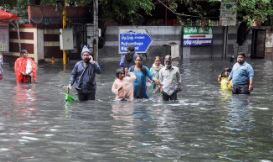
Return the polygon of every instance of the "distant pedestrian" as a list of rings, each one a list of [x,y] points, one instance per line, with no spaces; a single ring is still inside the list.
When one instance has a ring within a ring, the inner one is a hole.
[[[82,60],[76,63],[71,73],[70,78],[69,84],[69,88],[70,90],[72,86],[74,86],[78,93],[78,97],[80,101],[93,100],[95,100],[96,88],[96,82],[95,78],[96,74],[100,74],[101,72],[100,66],[99,66],[97,62],[95,62],[92,55],[92,51],[90,50],[85,46],[84,46],[81,53],[82,59]]]
[[[181,89],[181,79],[180,75],[179,68],[172,65],[172,58],[170,55],[166,55],[164,61],[165,65],[159,72],[159,80],[161,84],[161,90],[163,101],[176,100],[177,100],[177,94]]]
[[[16,59],[14,66],[14,67],[16,78],[17,83],[30,83],[34,81],[36,81],[36,65],[32,58],[31,58],[27,56],[28,52],[26,49],[22,49],[20,53],[20,57]]]
[[[250,93],[253,89],[253,83],[254,71],[251,65],[246,62],[246,57],[245,53],[239,53],[237,57],[237,63],[235,63],[229,76],[229,80],[232,80],[233,87],[232,90],[233,94],[250,94]]]
[[[155,84],[159,84],[159,81],[154,78],[148,68],[142,64],[143,59],[142,58],[141,56],[137,56],[135,60],[135,65],[134,65],[129,68],[129,72],[133,72],[135,74],[136,78],[136,79],[134,82],[134,97],[137,98],[141,99],[144,98],[148,98],[147,92],[146,77],[148,77],[151,81],[157,83]]]
[[[135,52],[135,47],[133,46],[128,46],[127,49],[127,53],[123,54],[121,54],[120,62],[119,66],[125,68],[123,67],[128,67],[133,64],[134,59],[139,55]]]
[[[133,83],[136,78],[134,74],[132,73],[125,74],[125,73],[124,69],[121,68],[116,71],[116,78],[112,86],[112,91],[116,96],[116,100],[125,100],[132,101],[134,97],[133,84]]]

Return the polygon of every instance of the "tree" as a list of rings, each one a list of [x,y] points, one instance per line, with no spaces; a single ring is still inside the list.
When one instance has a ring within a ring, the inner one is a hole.
[[[248,23],[249,26],[252,25],[253,21],[258,21],[258,23],[263,23],[271,16],[273,16],[273,2],[270,0],[238,0],[238,4],[237,9],[239,17],[239,19],[240,19]]]
[[[238,16],[238,20],[245,21],[249,26],[252,24],[253,20],[258,21],[261,23],[263,23],[268,20],[269,16],[273,16],[273,1],[271,0],[237,0],[237,8],[236,8]],[[167,0],[168,3],[166,3],[167,7],[178,15],[178,16],[186,18],[187,17],[197,17],[200,19],[209,19],[209,13],[211,9],[211,5],[215,5],[215,4],[220,2],[220,0],[209,0],[209,5],[207,6],[203,6],[199,4],[202,1],[194,0]],[[181,5],[187,6],[187,10],[183,11],[182,13],[177,12],[178,6]],[[230,1],[228,0],[221,0],[224,1]],[[162,0],[157,0],[160,1]]]
[[[98,0],[100,8],[99,13],[102,19],[106,19],[107,18],[113,19],[119,23],[132,24],[136,24],[142,19],[144,14],[150,14],[154,7],[153,0]],[[27,5],[28,5],[30,1],[34,2],[34,0],[4,0],[0,0],[0,5],[1,5],[3,9],[11,11],[17,11],[14,13],[16,13],[21,17],[27,17],[26,13],[27,9]],[[93,0],[67,0],[68,3],[72,5],[79,6],[84,5],[84,6],[92,4]],[[35,1],[41,5],[56,5],[56,0],[35,0]]]
[[[99,0],[100,9],[99,12],[103,19],[108,18],[113,19],[117,22],[121,24],[138,24],[138,22],[144,17],[142,16],[146,14],[150,15],[152,10],[154,9],[154,7],[153,0]]]

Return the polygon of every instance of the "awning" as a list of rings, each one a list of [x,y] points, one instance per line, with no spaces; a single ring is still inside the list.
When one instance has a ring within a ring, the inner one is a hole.
[[[1,10],[0,11],[0,20],[7,20],[5,21],[12,20],[18,20],[18,16],[14,14]]]

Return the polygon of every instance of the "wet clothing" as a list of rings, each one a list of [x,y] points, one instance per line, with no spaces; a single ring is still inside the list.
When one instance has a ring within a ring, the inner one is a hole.
[[[141,70],[135,70],[135,66],[131,66],[129,69],[129,71],[134,73],[136,77],[136,80],[134,82],[134,97],[137,98],[148,98],[147,91],[146,78],[147,76],[150,80],[154,80],[154,79],[151,73],[147,67],[143,65]]]
[[[167,95],[171,96],[175,93],[177,93],[180,89],[181,84],[181,80],[180,73],[178,67],[172,66],[170,67],[172,68],[167,68],[165,65],[159,72],[159,80],[163,87],[163,93],[167,94]]]
[[[232,93],[235,94],[250,94],[249,87],[249,85],[247,84],[245,85],[233,85],[232,89]]]
[[[160,69],[164,67],[164,66],[160,64],[159,66],[156,66],[154,63],[150,69],[151,74],[153,75],[154,79],[159,80],[159,73]],[[160,87],[158,86],[154,83],[152,83],[152,87],[155,91],[153,92],[155,93],[159,92]]]
[[[79,101],[80,99],[87,100],[93,100],[95,99],[96,85],[95,76],[96,74],[100,74],[101,72],[100,66],[96,63],[93,64],[89,63],[85,63],[84,61],[80,61],[76,63],[71,73],[70,78],[70,82],[69,80],[70,85],[73,85],[78,92]]]
[[[95,91],[93,91],[89,93],[84,93],[78,92],[78,97],[79,101],[94,100],[95,100]]]
[[[126,99],[127,100],[132,101],[134,97],[134,94],[133,83],[136,78],[136,76],[132,73],[130,73],[129,76],[126,76],[122,79],[124,80],[117,79],[119,78],[115,79],[115,80],[112,86],[112,91],[116,96],[116,100],[122,100]],[[123,88],[120,91],[124,92],[123,93],[123,96],[119,96],[119,91],[120,88]]]
[[[222,77],[221,76],[220,81],[221,90],[232,90],[232,82],[228,80],[228,77]]]
[[[174,100],[172,101],[177,100],[177,92],[176,91],[171,95],[166,94],[168,93],[162,92],[162,97],[163,101],[165,101]]]
[[[231,72],[229,76],[229,80],[232,80],[233,88],[232,87],[232,92],[235,94],[248,94],[250,93],[248,87],[249,89],[249,84],[250,80],[253,80],[254,75],[254,71],[251,65],[246,62],[245,62],[241,65],[238,63],[236,63],[233,67]]]
[[[31,83],[31,82],[36,80],[36,65],[34,61],[30,58],[24,57],[19,57],[21,58],[17,58],[15,62],[14,67],[16,77],[16,81],[20,83]]]
[[[164,67],[164,66],[160,64],[159,66],[156,66],[154,63],[150,69],[151,74],[152,74],[155,79],[159,80],[159,73],[160,69]]]
[[[244,85],[249,84],[249,81],[252,80],[253,80],[254,75],[254,71],[251,65],[246,62],[244,62],[241,66],[239,63],[235,63],[229,76],[229,80],[232,80],[233,85]]]

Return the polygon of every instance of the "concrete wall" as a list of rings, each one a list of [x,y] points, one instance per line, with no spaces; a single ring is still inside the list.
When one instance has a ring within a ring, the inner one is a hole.
[[[11,29],[10,32],[10,37],[9,44],[10,48],[8,49],[11,50],[7,53],[5,55],[13,57],[17,57],[20,56],[19,46],[19,42],[21,44],[21,48],[23,49],[27,49],[28,51],[28,56],[33,58],[35,61],[36,62],[38,61],[37,52],[37,37],[38,39],[37,32],[37,28],[20,28],[20,41],[18,38],[17,32],[15,29]]]
[[[19,57],[20,55],[19,47],[19,43],[21,43],[21,48],[23,49],[27,49],[29,53],[29,57],[32,57],[37,63],[42,60],[49,59],[49,61],[52,57],[57,58],[61,58],[62,56],[62,51],[60,50],[59,35],[59,29],[45,29],[34,27],[30,26],[32,27],[21,27],[20,30],[20,40],[18,39],[17,32],[15,29],[10,29],[10,40],[9,44],[10,48],[10,52],[4,54],[8,57]]]
[[[181,26],[109,26],[106,31],[105,38],[105,44],[104,48],[99,50],[99,58],[104,59],[110,59],[119,57],[118,50],[118,39],[119,29],[125,28],[138,29],[138,28],[145,29],[152,37],[153,41],[148,52],[148,57],[153,57],[157,55],[162,56],[166,54],[170,53],[170,47],[168,46],[170,43],[174,43],[181,44]],[[183,58],[192,58],[190,59],[199,58],[222,58],[223,42],[223,27],[213,27],[213,45],[204,47],[188,47],[180,48],[180,52],[181,56],[183,51]],[[251,45],[251,31],[249,34],[245,43],[242,47],[238,47],[236,43],[236,37],[237,27],[229,27],[227,57],[237,53],[238,49],[245,52],[250,53]]]

